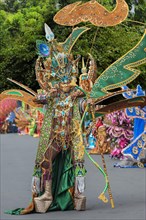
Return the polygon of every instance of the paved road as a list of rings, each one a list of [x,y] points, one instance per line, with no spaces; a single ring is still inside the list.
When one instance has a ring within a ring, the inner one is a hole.
[[[8,134],[6,135],[1,135],[0,144],[1,142],[1,219],[6,220],[13,219],[18,220],[25,219],[32,220],[37,219],[48,220],[52,219],[59,220],[82,220],[80,219],[88,220],[92,219],[107,220],[142,220],[146,219],[146,212],[145,208],[146,198],[145,194],[146,190],[146,184],[145,179],[146,169],[127,169],[113,168],[113,164],[115,161],[111,160],[107,154],[105,158],[107,165],[110,183],[115,203],[115,208],[111,210],[110,203],[104,204],[97,198],[103,189],[104,185],[104,181],[102,176],[86,157],[86,167],[88,171],[86,178],[86,185],[87,207],[86,211],[65,211],[51,212],[43,214],[31,214],[23,216],[15,216],[4,214],[4,210],[27,206],[31,196],[30,186],[31,184],[31,177],[37,148],[38,140],[29,136],[19,136],[16,134]],[[100,156],[94,155],[94,159],[97,160],[99,164],[102,164]]]

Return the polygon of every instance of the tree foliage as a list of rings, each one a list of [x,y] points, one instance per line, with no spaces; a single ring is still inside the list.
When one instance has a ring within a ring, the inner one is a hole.
[[[29,86],[35,90],[39,87],[35,79],[35,73],[34,71],[35,61],[37,57],[36,52],[36,39],[44,39],[44,23],[46,23],[50,26],[59,42],[63,42],[70,33],[72,29],[71,27],[66,27],[58,25],[53,22],[53,17],[58,10],[58,6],[61,8],[67,4],[75,2],[77,0],[54,0],[7,0],[3,1],[0,1],[0,21],[1,25],[0,34],[0,72],[1,78],[0,87],[1,91],[11,88],[18,88],[7,81],[7,77],[12,78]],[[135,14],[130,14],[126,22],[125,22],[115,27],[101,28],[88,24],[80,24],[90,26],[90,30],[83,34],[77,42],[73,49],[73,54],[75,55],[80,54],[88,60],[88,52],[92,53],[97,62],[98,70],[98,75],[104,70],[113,62],[133,47],[140,39],[144,31],[144,25],[129,21],[128,19],[135,20],[142,22],[146,22],[146,11],[145,13],[146,5],[145,0],[137,1],[139,0],[126,0],[131,10],[131,8],[134,1],[135,7]],[[131,84],[133,86],[139,83],[146,88],[146,83],[144,80],[145,66],[141,66],[142,73],[141,76]],[[97,0],[111,11],[115,6],[115,0]],[[96,33],[96,39],[94,38]],[[86,2],[87,0],[82,1]]]

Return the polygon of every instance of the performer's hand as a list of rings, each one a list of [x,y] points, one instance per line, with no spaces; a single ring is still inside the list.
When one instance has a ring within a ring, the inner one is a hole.
[[[57,89],[58,88],[51,88],[48,94],[48,97],[56,97],[58,92]]]
[[[51,88],[49,93],[52,94],[56,92],[57,92],[57,88]]]
[[[46,104],[47,103],[46,99],[41,99],[43,100],[35,98],[34,100],[33,98],[33,102],[37,103],[38,104]]]
[[[94,99],[90,98],[88,99],[87,100],[87,104],[89,104],[93,105],[94,103]]]

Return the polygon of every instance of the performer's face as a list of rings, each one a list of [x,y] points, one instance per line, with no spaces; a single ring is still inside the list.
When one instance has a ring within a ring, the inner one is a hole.
[[[71,88],[72,87],[71,82],[66,83],[62,83],[61,81],[60,85],[60,89],[64,92],[69,92]]]

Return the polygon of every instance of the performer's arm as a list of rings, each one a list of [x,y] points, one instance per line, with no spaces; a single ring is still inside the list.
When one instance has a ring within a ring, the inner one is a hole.
[[[71,96],[73,99],[78,98],[86,96],[85,95],[82,91],[77,88],[76,88],[74,92],[72,92]]]

